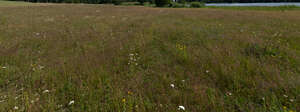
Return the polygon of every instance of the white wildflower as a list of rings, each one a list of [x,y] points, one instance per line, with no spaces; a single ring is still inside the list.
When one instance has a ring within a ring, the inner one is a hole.
[[[228,91],[227,95],[230,96],[233,94],[229,92]]]
[[[31,103],[34,103],[34,100],[31,100]]]
[[[294,99],[290,99],[290,102],[294,102]]]
[[[75,103],[75,101],[73,100],[71,100],[68,105],[71,105]]]
[[[2,67],[2,69],[6,69],[8,67]]]
[[[182,80],[182,82],[185,82],[185,80]]]
[[[209,73],[209,70],[206,70],[206,73]]]
[[[14,110],[18,110],[20,108],[18,106],[14,106]]]
[[[262,100],[265,100],[265,97],[262,97]]]
[[[286,95],[282,95],[286,98],[289,96]]]
[[[173,89],[175,86],[174,84],[170,84],[170,85]]]
[[[0,103],[4,102],[6,100],[0,100]]]
[[[43,93],[48,93],[50,91],[48,90],[44,90]]]
[[[185,110],[185,107],[183,106],[178,106],[178,110]]]

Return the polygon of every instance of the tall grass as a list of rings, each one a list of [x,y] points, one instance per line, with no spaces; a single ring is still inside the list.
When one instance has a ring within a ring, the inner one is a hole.
[[[52,111],[99,111],[154,112],[158,111],[163,112],[186,111],[193,112],[212,111],[226,112],[241,111],[250,112],[299,111],[299,98],[300,50],[299,41],[300,18],[299,11],[238,11],[211,9],[177,9],[138,7],[128,7],[104,5],[52,5],[40,7],[0,7],[0,67],[0,111],[24,111],[29,112]]]

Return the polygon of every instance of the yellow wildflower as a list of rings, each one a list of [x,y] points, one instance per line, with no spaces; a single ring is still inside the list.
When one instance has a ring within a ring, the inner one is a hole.
[[[288,108],[285,106],[283,106],[283,109],[286,110]]]
[[[128,94],[130,95],[134,94],[130,91],[128,91]]]
[[[126,101],[125,97],[124,99],[123,97],[122,102],[125,103]]]

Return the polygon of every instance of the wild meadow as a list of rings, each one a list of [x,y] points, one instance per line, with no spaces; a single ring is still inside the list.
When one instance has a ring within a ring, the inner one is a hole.
[[[7,112],[184,112],[300,112],[300,10],[243,10],[212,8],[191,9],[185,8],[158,8],[135,6],[127,6],[68,4],[21,5],[17,6],[11,5],[4,5],[0,3],[0,112]]]

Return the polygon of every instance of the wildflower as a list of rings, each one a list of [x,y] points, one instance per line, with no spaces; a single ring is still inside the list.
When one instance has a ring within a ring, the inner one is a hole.
[[[130,95],[134,94],[130,91],[128,91],[128,94]]]
[[[294,112],[296,111],[290,110],[288,111],[290,112]]]
[[[6,100],[0,100],[0,103],[4,102]]]
[[[290,99],[290,102],[294,102],[294,99]]]
[[[173,89],[175,86],[174,84],[170,84],[170,85]]]
[[[124,99],[123,97],[122,102],[125,103],[126,101],[125,97]]]
[[[158,105],[161,107],[163,107],[163,105],[161,104]]]
[[[286,98],[289,96],[286,95],[282,95]]]
[[[139,63],[135,63],[136,67],[138,64]]]
[[[233,94],[229,92],[228,93],[227,91],[227,95],[230,96]]]
[[[16,100],[20,97],[18,96],[16,96],[15,99]]]
[[[183,106],[178,106],[178,110],[185,110],[185,107]]]
[[[41,35],[39,34],[41,33],[36,33],[37,36]]]
[[[6,69],[8,67],[2,67],[2,69]]]
[[[71,105],[75,103],[75,101],[73,100],[71,100],[68,105]]]
[[[44,90],[43,93],[48,93],[50,91],[48,90]]]
[[[31,100],[31,103],[34,103],[34,100]]]
[[[262,100],[265,100],[264,96],[263,98],[262,96]]]
[[[209,70],[206,70],[206,73],[209,73]]]
[[[18,106],[14,106],[14,110],[18,110],[20,108]]]
[[[185,80],[182,80],[182,82],[185,82]]]
[[[283,109],[286,110],[288,108],[285,106],[283,106]]]

